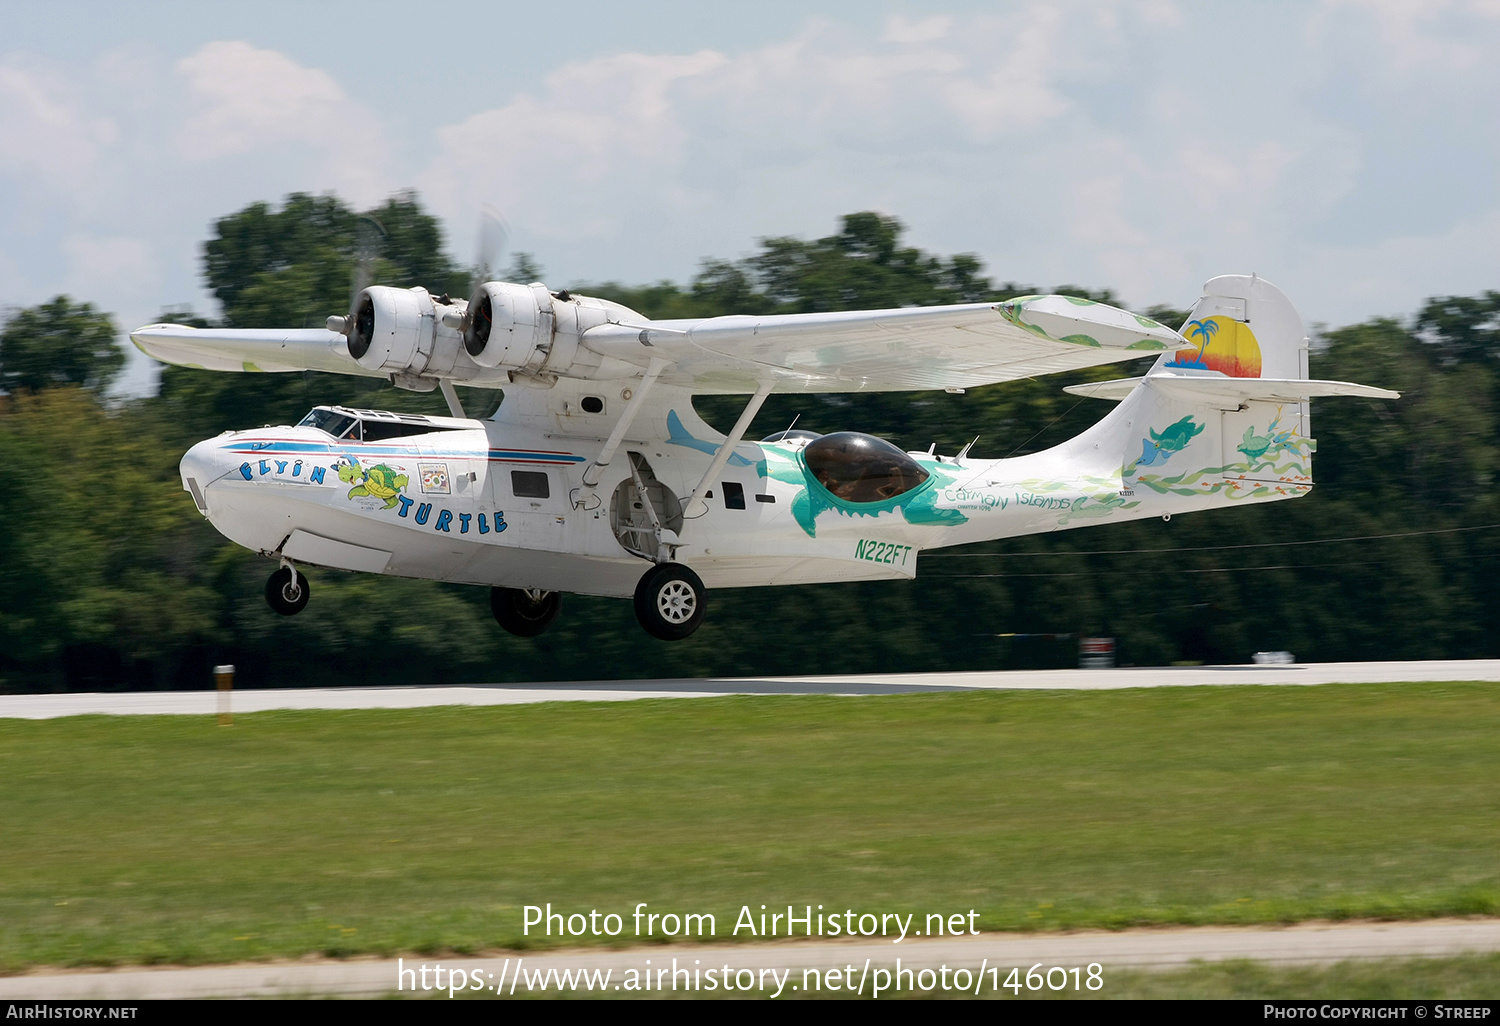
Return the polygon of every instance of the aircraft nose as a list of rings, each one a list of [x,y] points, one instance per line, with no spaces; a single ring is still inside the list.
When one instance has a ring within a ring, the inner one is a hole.
[[[196,505],[203,514],[207,515],[209,511],[206,496],[207,487],[230,469],[225,455],[214,445],[213,440],[205,440],[194,445],[181,459],[179,468],[185,490],[190,492]]]

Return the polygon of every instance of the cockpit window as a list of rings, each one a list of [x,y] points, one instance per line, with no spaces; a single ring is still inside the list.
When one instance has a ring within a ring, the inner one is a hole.
[[[416,414],[402,414],[357,409],[346,412],[327,407],[316,407],[299,422],[299,426],[311,426],[325,431],[337,439],[355,441],[372,442],[449,430],[461,430],[470,426],[467,422],[434,423],[430,418]]]
[[[363,425],[364,442],[376,441],[421,434],[429,434],[440,429],[430,424],[417,424],[372,420],[364,420]]]
[[[881,502],[919,487],[930,476],[912,458],[884,439],[856,432],[838,432],[819,437],[806,446],[802,455],[816,479],[832,494],[843,501],[857,503]]]
[[[315,408],[299,422],[299,426],[311,426],[325,431],[336,438],[344,438],[349,429],[357,423],[356,418],[324,408]]]

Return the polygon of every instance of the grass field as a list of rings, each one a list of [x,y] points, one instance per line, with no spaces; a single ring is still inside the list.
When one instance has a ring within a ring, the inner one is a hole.
[[[462,952],[560,943],[521,934],[521,905],[551,902],[556,910],[628,913],[643,900],[656,912],[713,912],[725,940],[741,906],[823,904],[828,911],[979,912],[981,929],[1008,930],[1165,923],[1246,923],[1353,917],[1407,918],[1500,911],[1500,686],[1459,683],[1160,689],[1115,692],[939,694],[855,699],[789,696],[394,711],[260,713],[219,728],[210,717],[88,717],[0,724],[0,966],[213,962],[308,953]]]

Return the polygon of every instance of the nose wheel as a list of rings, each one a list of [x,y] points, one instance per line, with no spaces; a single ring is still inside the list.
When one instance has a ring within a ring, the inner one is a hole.
[[[661,563],[647,571],[638,584],[634,595],[634,607],[638,621],[649,634],[663,640],[679,640],[692,634],[700,626],[706,611],[706,594],[701,579],[688,567],[675,563]]]
[[[288,564],[273,572],[266,584],[265,593],[267,602],[274,611],[285,616],[295,615],[307,605],[309,597],[309,586],[305,575],[297,573],[296,568]]]
[[[493,615],[501,627],[511,634],[521,637],[536,637],[546,631],[559,615],[561,598],[559,592],[493,587],[491,591],[491,606]]]

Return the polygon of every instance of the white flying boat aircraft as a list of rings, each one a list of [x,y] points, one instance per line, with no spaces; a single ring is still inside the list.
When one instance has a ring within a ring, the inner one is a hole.
[[[538,636],[558,617],[562,592],[633,599],[642,628],[662,640],[687,637],[703,622],[708,589],[913,577],[924,550],[1042,532],[1295,497],[1311,489],[1309,398],[1334,395],[1398,398],[1385,388],[1310,379],[1302,321],[1283,293],[1259,277],[1233,275],[1210,280],[1181,332],[1124,310],[1064,296],[1026,296],[1004,302],[857,312],[652,321],[619,304],[530,284],[486,282],[467,303],[415,288],[367,287],[325,330],[203,329],[157,323],[131,333],[137,347],[164,362],[222,371],[326,371],[384,378],[408,390],[442,389],[451,418],[320,405],[295,426],[230,431],[195,445],[181,461],[182,482],[200,511],[228,539],[280,562],[265,589],[269,604],[283,615],[301,611],[310,596],[303,565],[489,586],[494,617],[513,635]],[[953,391],[1139,358],[1161,353],[1147,375],[1068,389],[1120,403],[1091,429],[1051,449],[1008,460],[907,451],[867,433],[788,430],[754,442],[743,435],[771,392]],[[691,400],[700,393],[750,396],[727,438],[697,417]],[[454,384],[504,389],[504,401],[487,421],[466,417]]]

